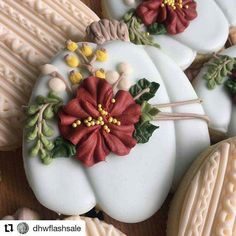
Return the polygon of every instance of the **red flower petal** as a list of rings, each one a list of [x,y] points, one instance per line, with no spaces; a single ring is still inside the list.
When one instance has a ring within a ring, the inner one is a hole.
[[[131,105],[120,115],[115,117],[116,119],[120,121],[122,125],[129,125],[138,123],[139,120],[141,115],[141,107],[137,104],[133,104]]]
[[[64,112],[63,109],[61,109],[58,114],[60,120],[60,124],[63,125],[70,125],[75,122],[78,118],[77,117],[71,116]]]
[[[111,116],[118,116],[122,114],[130,105],[132,105],[136,104],[133,98],[129,92],[121,90],[119,90],[116,95],[115,98],[116,102],[115,103],[110,111]]]
[[[60,132],[63,137],[68,140],[75,145],[76,145],[81,141],[84,139],[85,139],[90,135],[97,129],[100,129],[100,126],[88,127],[86,127],[86,126],[82,124],[76,128],[74,128],[71,126],[67,126],[59,125]]]
[[[158,10],[160,7],[162,3],[162,0],[148,0],[150,1],[145,1],[140,4],[137,8],[136,12],[139,17],[141,18],[142,22],[146,25],[150,25],[156,21],[157,19],[158,14]]]
[[[67,105],[63,107],[63,111],[67,114],[71,116],[77,117],[79,119],[84,119],[88,117],[89,115],[82,107],[80,104],[78,99],[76,98],[72,100],[67,104]]]
[[[121,140],[120,135],[118,135],[112,131],[110,132],[112,133],[107,133],[107,132],[103,130],[103,136],[105,140],[106,144],[111,151],[116,154],[122,156],[129,154],[130,151],[132,147],[134,147],[136,144],[136,140],[133,139],[132,136],[128,135],[125,135]],[[123,132],[122,134],[124,134]],[[118,133],[119,134],[119,131]]]
[[[78,160],[79,160],[85,165],[89,167],[101,161],[104,161],[106,156],[109,154],[109,151],[103,142],[101,136],[100,132],[96,131],[95,131],[85,140],[77,146],[77,152],[76,156]]]

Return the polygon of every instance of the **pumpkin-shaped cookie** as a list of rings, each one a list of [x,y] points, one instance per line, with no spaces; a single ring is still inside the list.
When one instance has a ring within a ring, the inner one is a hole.
[[[195,58],[197,53],[208,54],[220,50],[224,45],[227,39],[229,31],[229,26],[236,26],[236,20],[234,12],[236,6],[236,2],[233,0],[226,1],[222,0],[185,0],[181,1],[177,0],[170,1],[160,0],[102,0],[103,4],[104,14],[110,18],[123,19],[129,27],[131,37],[134,42],[146,44],[159,44],[162,50],[170,56],[183,69],[187,68]],[[148,32],[153,38],[153,43],[150,39],[150,36],[142,32]]]
[[[170,207],[167,229],[167,236],[177,236],[194,235],[198,236],[215,235],[222,235],[233,236],[236,234],[235,223],[236,207],[235,203],[236,199],[235,192],[235,169],[236,147],[236,138],[231,138],[233,139],[226,140],[211,147],[204,152],[193,164],[183,179]]]
[[[37,82],[27,111],[28,119],[25,131],[24,144],[24,162],[27,178],[38,200],[45,206],[57,212],[69,215],[82,214],[88,211],[96,205],[113,218],[125,222],[138,222],[147,219],[159,209],[166,197],[171,187],[173,181],[177,183],[189,165],[202,150],[209,145],[209,138],[206,118],[199,100],[187,78],[178,66],[160,50],[149,46],[139,46],[129,42],[117,41],[106,42],[101,45],[90,43],[75,43],[69,40],[66,45],[66,49],[58,54],[51,63],[42,68],[42,75]]]
[[[213,135],[213,138],[221,139],[225,137],[232,137],[236,135],[236,107],[235,103],[236,89],[236,76],[235,72],[236,60],[236,46],[228,48],[219,55],[213,58],[210,62],[206,64],[197,77],[194,82],[194,86],[198,95],[204,100],[204,107],[205,111],[209,117],[210,121],[209,125]]]

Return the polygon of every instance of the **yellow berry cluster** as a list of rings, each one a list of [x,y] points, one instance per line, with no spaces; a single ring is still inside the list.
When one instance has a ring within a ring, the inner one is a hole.
[[[88,58],[94,56],[95,59],[100,62],[104,62],[108,60],[108,54],[106,50],[107,49],[102,48],[98,49],[94,54],[93,49],[88,43],[84,43],[79,48],[78,44],[70,40],[69,39],[66,43],[66,49],[72,52],[76,52],[83,55],[84,57]],[[80,66],[80,60],[77,54],[69,54],[65,56],[65,60],[68,66],[74,68],[76,68]],[[79,84],[83,78],[82,74],[79,72],[71,71],[70,75],[69,73],[69,78],[72,84]],[[105,70],[101,68],[95,71],[95,76],[101,79],[105,79],[106,75],[106,74]]]
[[[176,9],[176,5],[180,7],[181,8],[183,8],[183,1],[181,0],[163,0],[163,2],[161,6],[164,7],[166,5],[170,6],[175,10]],[[186,5],[185,8],[187,8],[190,6]]]
[[[100,116],[96,119],[92,118],[91,116],[84,120],[83,122],[87,127],[92,127],[96,125],[100,125],[104,127],[103,128],[108,134],[111,131],[107,124],[105,124],[103,117],[108,115],[108,112],[104,109],[103,109],[101,104],[98,104],[98,111],[100,112],[101,116]],[[115,118],[111,117],[109,117],[108,120],[109,123],[114,124],[120,126],[121,124],[121,122]],[[76,120],[72,125],[73,128],[77,128],[78,126],[82,124],[82,122],[80,120]],[[112,99],[111,102],[114,103],[117,101],[114,99]]]

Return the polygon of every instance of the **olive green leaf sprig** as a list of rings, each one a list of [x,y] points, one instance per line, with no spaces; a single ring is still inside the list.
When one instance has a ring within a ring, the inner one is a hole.
[[[129,30],[129,34],[131,42],[141,45],[149,45],[154,46],[158,48],[161,46],[153,41],[153,37],[148,33],[150,32],[144,32],[146,31],[142,30],[142,23],[140,19],[135,15],[135,9],[131,9],[124,15],[123,19],[125,23],[126,23]]]
[[[52,127],[48,123],[48,121],[52,120],[58,112],[59,108],[61,107],[63,103],[61,98],[57,96],[54,92],[50,92],[47,96],[37,96],[34,104],[29,106],[27,110],[27,114],[28,118],[26,124],[26,138],[28,142],[34,142],[30,151],[30,156],[34,157],[39,156],[44,164],[50,164],[52,160],[51,152],[54,148],[54,143],[49,139],[54,135],[54,131]]]
[[[141,105],[141,114],[142,114],[139,121],[135,126],[134,138],[136,139],[138,143],[147,143],[155,130],[160,128],[150,123],[159,112],[159,110],[147,102],[149,100],[154,97],[160,85],[158,83],[154,82],[150,82],[146,79],[140,79],[136,84],[131,87],[129,91],[130,93],[133,97],[136,102],[137,103]]]
[[[215,58],[208,63],[207,64],[208,68],[206,73],[204,74],[203,79],[205,79],[207,82],[207,87],[210,89],[214,89],[217,85],[221,85],[226,82],[225,81],[227,76],[231,75],[232,70],[233,70],[236,65],[236,59],[225,55],[218,55],[213,57]]]

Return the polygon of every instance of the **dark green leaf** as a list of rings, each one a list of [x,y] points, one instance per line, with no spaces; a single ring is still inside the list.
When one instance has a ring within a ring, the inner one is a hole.
[[[76,149],[75,145],[74,145],[70,142],[59,136],[54,142],[55,147],[54,148],[52,152],[52,154],[53,158],[62,157],[71,157],[75,155],[76,153]]]
[[[139,143],[147,143],[155,130],[159,128],[159,127],[156,126],[151,124],[151,123],[147,121],[148,122],[140,122],[136,124],[135,128],[134,137],[137,141]]]
[[[149,82],[146,78],[139,80],[136,84],[131,87],[129,91],[134,98],[138,96],[140,97],[137,99],[136,100],[137,103],[141,105],[144,101],[147,101],[154,97],[156,93],[159,88],[160,85],[158,83],[154,82]],[[149,90],[147,92],[143,93],[145,90]],[[143,94],[140,96],[138,95]]]
[[[156,22],[154,23],[149,26],[148,27],[148,31],[150,34],[157,35],[162,35],[167,33],[166,27],[162,24]]]
[[[229,80],[226,81],[225,85],[227,89],[232,96],[235,96],[236,94],[236,81],[234,80],[229,79]]]

